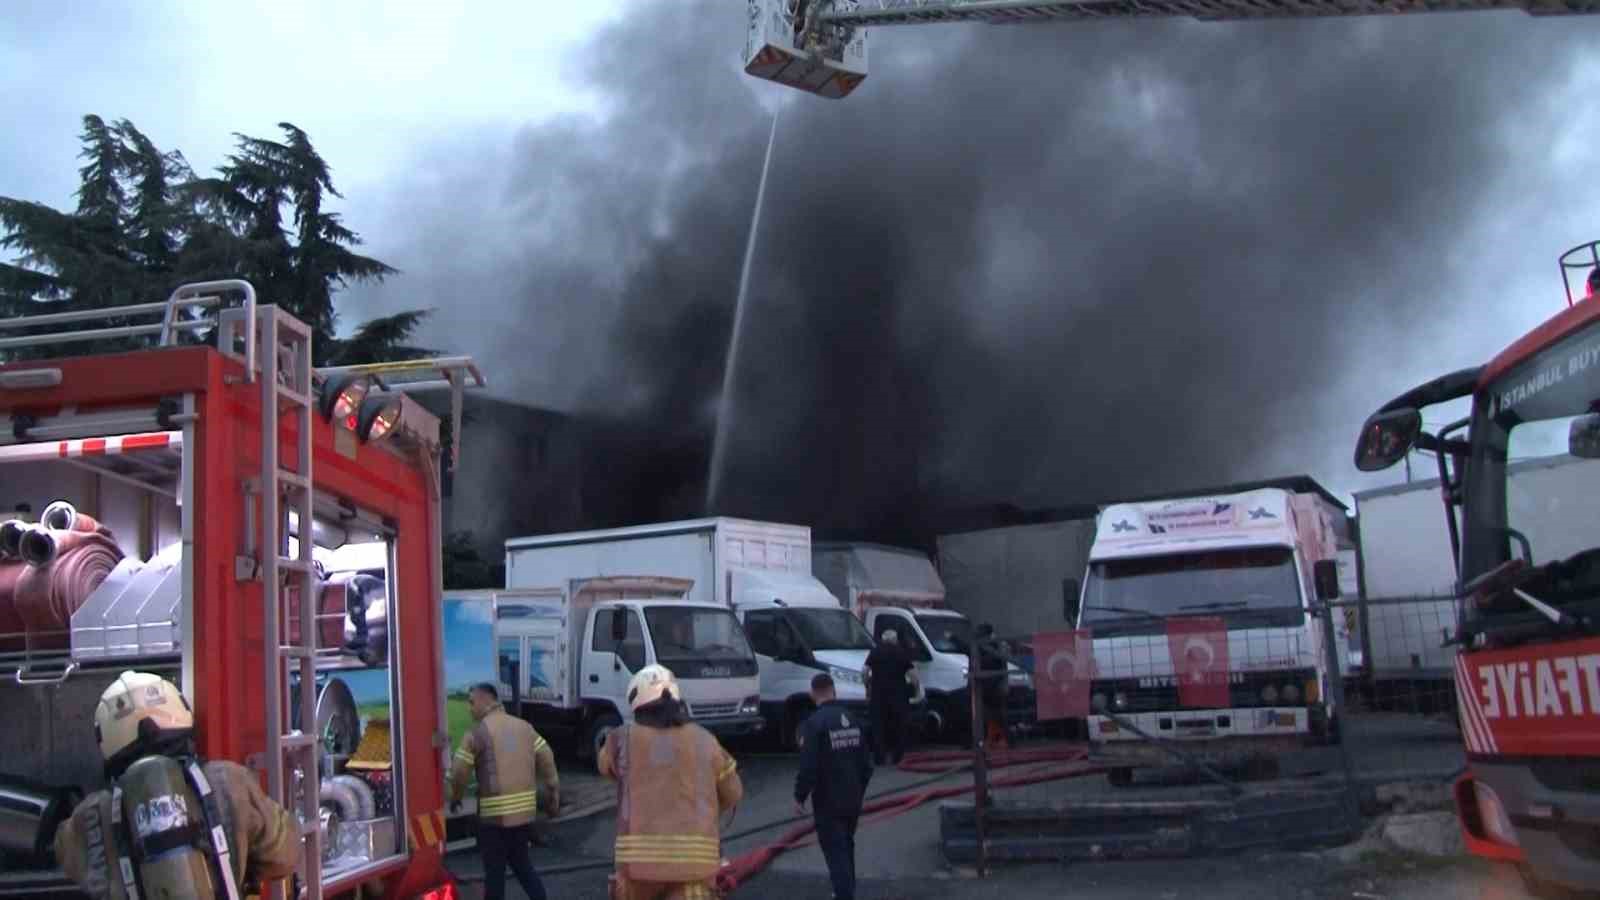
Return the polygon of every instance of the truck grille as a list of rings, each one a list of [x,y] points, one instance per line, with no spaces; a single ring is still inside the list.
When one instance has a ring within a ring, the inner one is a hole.
[[[710,703],[698,703],[690,704],[690,713],[693,718],[710,718],[731,716],[738,713],[740,704],[737,700],[728,702]]]
[[[1305,683],[1316,676],[1313,669],[1267,672],[1231,673],[1230,708],[1288,707],[1305,705]],[[1094,680],[1091,691],[1104,694],[1109,702],[1116,693],[1126,694],[1128,704],[1116,712],[1141,712],[1171,710],[1181,708],[1178,689],[1169,677],[1138,679]],[[1280,698],[1269,704],[1262,699],[1261,691],[1269,685],[1280,687],[1291,683],[1296,687],[1298,695],[1295,701],[1289,702]]]

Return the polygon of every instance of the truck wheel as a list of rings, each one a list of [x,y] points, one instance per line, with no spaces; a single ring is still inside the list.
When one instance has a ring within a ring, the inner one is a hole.
[[[801,729],[813,710],[812,704],[803,701],[792,703],[788,706],[781,732],[781,738],[784,750],[788,752],[798,752],[801,747]]]
[[[620,719],[615,713],[604,713],[597,717],[591,725],[589,733],[589,742],[588,750],[598,770],[598,765],[602,749],[608,735],[622,724]]]
[[[1132,767],[1118,767],[1110,770],[1107,774],[1108,781],[1113,787],[1122,788],[1131,787],[1134,782],[1134,776]]]

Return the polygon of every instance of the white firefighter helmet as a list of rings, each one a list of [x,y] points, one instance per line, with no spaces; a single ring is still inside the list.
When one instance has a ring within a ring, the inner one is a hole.
[[[658,663],[645,667],[632,677],[629,684],[627,696],[631,708],[635,711],[664,697],[682,699],[674,673]]]
[[[103,759],[109,761],[140,741],[149,728],[140,728],[147,719],[160,733],[183,732],[193,728],[193,714],[186,699],[175,685],[160,676],[144,672],[124,671],[102,693],[95,715],[95,726]]]

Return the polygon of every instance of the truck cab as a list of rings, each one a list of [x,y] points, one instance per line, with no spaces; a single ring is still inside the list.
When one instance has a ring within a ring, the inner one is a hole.
[[[1600,710],[1600,639],[1593,636],[1600,617],[1600,508],[1593,502],[1600,477],[1600,250],[1600,240],[1574,247],[1560,258],[1570,305],[1508,346],[1488,364],[1449,373],[1415,387],[1381,407],[1363,425],[1353,460],[1358,469],[1371,473],[1397,465],[1415,449],[1432,451],[1438,468],[1446,533],[1457,570],[1458,623],[1450,636],[1458,717],[1469,766],[1454,786],[1454,799],[1468,851],[1483,858],[1515,863],[1537,894],[1563,896],[1600,889],[1600,808],[1595,802],[1596,712]],[[1424,426],[1423,413],[1470,397],[1469,416],[1430,433]],[[1587,292],[1574,298],[1572,276],[1587,276]]]
[[[1190,752],[1218,760],[1263,755],[1305,742],[1336,739],[1338,710],[1333,707],[1332,679],[1341,677],[1338,662],[1347,651],[1348,633],[1338,630],[1334,658],[1328,659],[1320,620],[1309,611],[1316,597],[1312,571],[1316,561],[1336,557],[1333,516],[1341,514],[1328,497],[1279,489],[1264,489],[1238,494],[1109,506],[1101,513],[1080,598],[1079,627],[1092,631],[1095,667],[1088,730],[1095,751],[1139,761],[1160,760],[1159,751],[1106,713],[1112,713],[1154,736],[1191,743]],[[1174,664],[1168,631],[1174,621],[1192,617],[1219,618],[1226,631],[1226,648],[1201,648],[1227,660],[1228,702],[1219,708],[1184,707],[1180,701],[1180,672]],[[1113,781],[1130,781],[1132,768],[1116,770]]]
[[[573,580],[566,588],[509,590],[495,594],[493,643],[500,688],[535,726],[579,739],[579,751],[596,756],[608,732],[633,718],[626,694],[631,677],[648,665],[662,664],[676,675],[691,719],[721,737],[760,731],[758,662],[737,619],[725,607],[688,600],[691,580],[653,577],[612,577]]]
[[[773,570],[734,570],[728,574],[735,611],[759,660],[762,713],[787,749],[799,749],[798,730],[814,707],[810,699],[810,680],[822,671],[832,676],[839,701],[865,712],[866,696],[862,671],[873,641],[860,622],[815,579],[806,574]]]

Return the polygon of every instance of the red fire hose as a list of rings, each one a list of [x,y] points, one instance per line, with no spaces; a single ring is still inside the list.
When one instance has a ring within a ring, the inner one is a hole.
[[[27,565],[15,582],[13,598],[15,613],[29,633],[29,644],[36,649],[65,649],[69,644],[68,633],[72,615],[113,570],[123,557],[115,541],[98,532],[58,531],[48,533],[54,544],[54,558],[44,566]]]
[[[21,635],[24,630],[24,622],[16,610],[14,595],[16,584],[22,575],[26,564],[18,560],[0,560],[0,652],[13,652],[25,649],[25,645]]]
[[[1028,765],[1029,770],[991,780],[990,788],[1016,787],[1094,774],[1103,769],[1086,762],[1086,750],[1080,745],[1058,746],[999,751],[988,755],[988,767],[994,770]],[[716,878],[717,888],[723,894],[730,893],[762,871],[781,853],[815,842],[814,824],[804,823],[796,826],[773,843],[741,855],[722,867]],[[915,793],[885,796],[867,803],[862,810],[862,821],[875,822],[894,817],[926,803],[971,793],[976,789],[973,784],[928,789]],[[968,751],[933,751],[906,755],[899,768],[905,771],[948,774],[971,766],[972,754]]]

